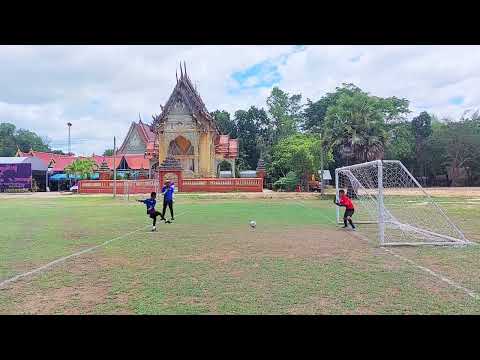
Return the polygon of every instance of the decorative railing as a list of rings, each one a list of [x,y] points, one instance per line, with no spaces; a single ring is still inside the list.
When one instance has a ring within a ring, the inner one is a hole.
[[[116,180],[116,194],[124,194],[128,193],[132,194],[139,193],[137,194],[150,192],[155,191],[155,180],[151,179],[152,180]],[[115,180],[80,180],[79,183],[79,193],[113,193],[114,184]]]
[[[182,191],[187,192],[231,192],[235,191],[244,192],[263,192],[263,178],[202,178],[200,179],[183,179],[182,186]]]
[[[183,179],[179,187],[181,192],[263,192],[263,178],[192,178],[190,179]],[[148,180],[117,180],[116,189],[117,194],[142,194],[154,191],[158,191],[158,181],[152,179]],[[113,193],[114,184],[114,180],[81,180],[79,183],[79,193],[84,194],[105,193],[109,194]]]

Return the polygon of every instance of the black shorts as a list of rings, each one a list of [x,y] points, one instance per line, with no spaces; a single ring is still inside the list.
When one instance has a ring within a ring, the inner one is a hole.
[[[354,209],[346,209],[344,214],[344,218],[351,217],[352,217],[354,213]]]
[[[149,217],[153,219],[154,218],[159,215],[160,215],[160,212],[158,212],[154,209],[153,209],[149,211],[147,211],[147,213],[149,216]]]

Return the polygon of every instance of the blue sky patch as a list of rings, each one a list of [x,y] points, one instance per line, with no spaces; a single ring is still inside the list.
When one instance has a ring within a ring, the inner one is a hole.
[[[281,80],[281,76],[278,70],[277,66],[270,61],[266,61],[254,65],[241,71],[236,72],[232,74],[232,78],[236,81],[241,88],[256,88],[269,87],[277,83]]]
[[[305,45],[295,45],[293,49],[286,53],[281,55],[274,59],[270,59],[253,65],[243,70],[232,73],[231,77],[237,83],[238,88],[229,90],[230,94],[236,94],[242,90],[264,88],[269,88],[280,83],[282,77],[278,70],[278,65],[282,65],[286,64],[288,57],[295,53],[301,52],[306,50]]]
[[[464,102],[464,97],[462,96],[457,96],[449,99],[449,103],[453,105],[462,105]]]
[[[348,60],[351,62],[359,62],[361,58],[361,55],[359,55],[354,57],[353,57]]]

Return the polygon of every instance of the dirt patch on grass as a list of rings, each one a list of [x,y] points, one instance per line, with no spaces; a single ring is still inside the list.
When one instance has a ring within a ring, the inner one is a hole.
[[[121,268],[133,265],[128,258],[121,256],[105,256],[104,254],[92,253],[87,256],[80,257],[69,260],[62,266],[44,275],[49,278],[43,279],[40,285],[37,277],[15,283],[4,291],[10,291],[11,298],[16,299],[13,308],[13,313],[40,314],[52,314],[56,313],[69,314],[88,314],[95,313],[97,307],[106,304],[110,305],[109,308],[115,308],[109,313],[122,314],[130,314],[127,304],[130,298],[130,293],[140,285],[135,281],[129,285],[129,291],[111,293],[112,283],[107,271],[116,268]],[[68,281],[62,280],[62,275],[71,277]]]
[[[44,289],[35,288],[27,293],[24,286],[15,289],[13,295],[17,300],[14,307],[14,313],[35,314],[53,314],[57,313],[66,314],[81,314],[92,313],[95,306],[100,302],[105,301],[108,294],[109,286],[105,281],[93,283],[89,281],[78,283],[68,286],[62,286]]]
[[[314,259],[321,262],[327,262],[334,258],[338,258],[357,267],[361,270],[369,271],[372,261],[380,262],[385,269],[394,271],[406,266],[401,261],[387,254],[380,248],[351,232],[339,229],[311,226],[312,227],[294,228],[273,231],[269,230],[259,230],[251,231],[233,230],[228,237],[228,241],[220,235],[211,236],[211,243],[216,243],[215,250],[201,253],[173,256],[177,259],[184,259],[188,261],[217,261],[221,266],[237,260],[257,261],[266,258],[303,259]],[[234,273],[234,277],[241,277],[242,273]]]
[[[334,309],[337,309],[337,304],[331,299],[327,297],[323,296],[319,296],[317,297],[308,299],[307,303],[298,304],[288,309],[287,313],[292,315],[307,314],[334,314],[339,312]]]

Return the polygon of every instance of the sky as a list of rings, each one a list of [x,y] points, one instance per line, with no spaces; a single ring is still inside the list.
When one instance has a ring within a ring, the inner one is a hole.
[[[52,148],[67,151],[67,122],[71,122],[72,151],[78,155],[102,154],[105,149],[113,147],[113,136],[121,144],[132,121],[137,121],[140,116],[144,122],[151,122],[153,114],[159,114],[176,84],[175,72],[179,70],[179,63],[185,61],[189,77],[196,86],[209,111],[226,110],[230,112],[255,106],[263,107],[273,87],[277,86],[291,94],[302,93],[302,100],[317,100],[343,83],[352,83],[373,95],[385,97],[393,96],[409,99],[413,117],[424,110],[440,117],[459,118],[465,111],[480,108],[480,46],[243,46],[38,46],[0,46],[0,122],[9,122],[50,139]]]

